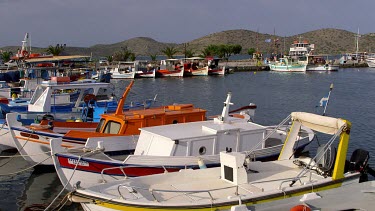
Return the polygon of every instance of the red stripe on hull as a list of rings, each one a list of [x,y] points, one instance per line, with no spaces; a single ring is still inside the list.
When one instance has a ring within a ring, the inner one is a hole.
[[[127,167],[123,166],[123,170],[127,176],[132,177],[144,176],[149,175],[155,174],[164,173],[164,168],[160,167]],[[120,167],[119,165],[113,165],[102,163],[95,162],[91,162],[84,160],[80,160],[80,164],[77,166],[76,170],[86,171],[101,174],[102,170],[107,168]],[[67,168],[74,169],[78,160],[74,158],[69,158],[58,156],[59,163],[62,168]],[[106,170],[105,169],[104,174],[109,175],[117,175],[121,176],[125,174],[122,172],[121,168],[114,168],[116,169],[112,169]],[[168,172],[173,172],[178,171],[181,169],[179,168],[166,168]]]

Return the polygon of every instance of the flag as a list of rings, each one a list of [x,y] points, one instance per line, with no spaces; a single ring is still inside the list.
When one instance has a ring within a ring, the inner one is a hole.
[[[327,104],[329,98],[327,97],[329,96],[326,96],[322,98],[321,99],[319,103],[320,108],[321,107],[325,107]]]
[[[269,43],[269,42],[273,41],[270,39],[266,39],[265,42]]]

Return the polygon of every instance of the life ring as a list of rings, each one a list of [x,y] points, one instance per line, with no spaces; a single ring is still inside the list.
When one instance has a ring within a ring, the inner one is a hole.
[[[97,101],[97,99],[95,95],[93,94],[87,94],[83,99],[83,100],[87,106],[88,103],[92,103],[96,101]]]
[[[289,210],[292,211],[311,211],[311,208],[306,205],[297,205],[293,207]]]

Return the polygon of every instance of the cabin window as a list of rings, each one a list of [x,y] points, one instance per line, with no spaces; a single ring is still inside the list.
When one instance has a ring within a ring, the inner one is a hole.
[[[206,154],[206,150],[207,152],[206,147],[203,146],[199,148],[199,154],[202,155]]]
[[[101,130],[105,122],[105,119],[100,119],[100,121],[96,129],[96,132],[101,132]]]
[[[114,134],[118,134],[119,130],[120,130],[121,124],[117,122],[111,121],[109,121],[106,125],[103,131],[103,133]]]

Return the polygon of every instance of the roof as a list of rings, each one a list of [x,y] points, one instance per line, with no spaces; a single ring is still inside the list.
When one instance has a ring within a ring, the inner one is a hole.
[[[206,121],[193,122],[174,124],[159,126],[148,127],[140,128],[141,131],[144,131],[162,136],[171,140],[175,140],[186,141],[183,139],[188,139],[205,136],[210,136],[214,135],[218,132],[238,130],[243,131],[241,132],[248,131],[255,131],[264,130],[266,127],[259,125],[255,123],[243,121],[244,119],[232,118],[233,122],[229,124],[227,123],[216,123],[212,120]]]
[[[90,56],[78,55],[71,55],[69,56],[55,56],[51,57],[37,58],[32,58],[24,60],[27,62],[53,62],[66,60],[81,59],[86,58],[90,58]]]

